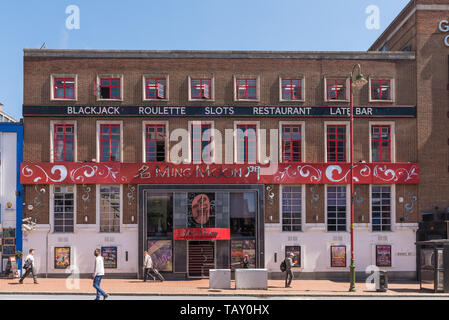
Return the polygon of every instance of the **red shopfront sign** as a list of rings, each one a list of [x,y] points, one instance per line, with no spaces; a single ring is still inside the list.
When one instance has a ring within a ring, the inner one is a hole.
[[[27,185],[40,184],[287,184],[348,184],[350,180],[350,164],[305,163],[295,164],[262,165],[220,164],[205,165],[185,164],[180,165],[161,163],[156,164],[138,163],[66,163],[62,164],[48,163],[21,163],[21,184]],[[355,184],[419,184],[420,168],[418,163],[386,163],[382,164],[366,163],[356,163],[353,170],[353,180]]]
[[[230,229],[224,228],[183,228],[179,229],[174,229],[173,234],[173,239],[176,240],[230,240]]]

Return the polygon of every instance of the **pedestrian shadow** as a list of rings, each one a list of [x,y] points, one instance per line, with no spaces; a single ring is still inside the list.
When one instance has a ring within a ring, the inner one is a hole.
[[[24,285],[17,282],[10,282],[7,284],[12,285]]]

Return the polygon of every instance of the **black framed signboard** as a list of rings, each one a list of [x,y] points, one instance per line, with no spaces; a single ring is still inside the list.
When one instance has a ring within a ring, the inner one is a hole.
[[[285,249],[285,256],[286,258],[289,257],[290,253],[293,253],[292,263],[293,261],[293,267],[301,267],[301,246],[286,246]]]
[[[103,106],[83,105],[77,106],[63,105],[23,105],[23,116],[149,116],[153,117],[158,116],[172,117],[173,116],[186,116],[190,117],[201,116],[222,117],[239,116],[262,117],[280,117],[284,116],[307,117],[331,117],[344,118],[350,116],[350,110],[349,106],[241,106],[171,106],[136,106],[132,105],[124,106]],[[354,106],[354,117],[416,117],[416,106]]]
[[[346,267],[346,246],[344,245],[334,245],[336,246],[331,246],[331,267]]]
[[[390,267],[392,266],[392,262],[391,245],[376,245],[376,266],[381,267]]]

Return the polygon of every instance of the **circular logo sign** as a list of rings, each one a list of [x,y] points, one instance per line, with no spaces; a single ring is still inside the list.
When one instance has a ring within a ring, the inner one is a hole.
[[[209,197],[205,194],[200,194],[196,196],[195,196],[192,202],[192,214],[193,220],[197,223],[202,225],[206,223],[209,219],[210,215],[210,201]]]

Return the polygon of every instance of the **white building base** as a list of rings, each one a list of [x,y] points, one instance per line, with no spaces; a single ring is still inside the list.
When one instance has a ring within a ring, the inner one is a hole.
[[[106,276],[130,276],[137,277],[138,271],[138,254],[137,250],[138,238],[138,231],[136,225],[122,229],[121,233],[99,233],[96,229],[97,225],[76,225],[74,233],[49,233],[50,228],[49,225],[38,225],[38,229],[30,232],[24,235],[23,249],[25,258],[30,248],[35,249],[35,263],[38,276],[69,276],[72,272],[81,276],[92,274],[94,269],[94,249],[104,247],[117,247],[117,268],[109,268],[105,269]],[[71,250],[71,266],[66,269],[59,269],[55,268],[55,247],[69,247]]]
[[[265,265],[269,272],[271,278],[282,278],[286,275],[280,271],[280,264],[285,258],[285,246],[301,246],[301,267],[292,268],[296,278],[311,279],[345,278],[349,272],[350,258],[350,232],[325,232],[325,224],[307,224],[302,232],[281,232],[281,225],[265,224]],[[391,245],[392,262],[391,267],[382,267],[378,268],[389,273],[389,278],[400,278],[413,279],[416,275],[416,236],[417,224],[396,224],[391,232],[371,232],[369,224],[357,224],[355,228],[355,259],[356,271],[360,279],[364,273],[366,278],[376,267],[376,245]],[[340,245],[346,245],[346,267],[331,267],[331,247]]]

